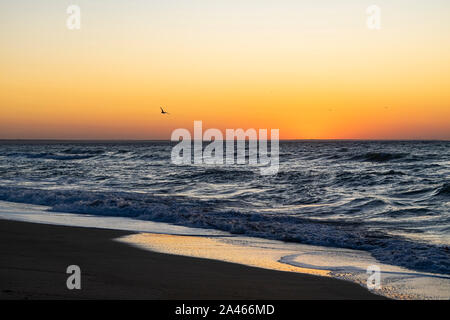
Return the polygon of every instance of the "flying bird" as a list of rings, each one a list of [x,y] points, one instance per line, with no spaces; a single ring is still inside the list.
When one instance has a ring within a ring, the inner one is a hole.
[[[162,114],[170,114],[168,112],[164,111],[164,110],[160,105],[161,113]]]

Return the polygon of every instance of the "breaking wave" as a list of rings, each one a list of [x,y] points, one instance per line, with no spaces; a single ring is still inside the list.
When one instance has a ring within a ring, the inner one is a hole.
[[[415,270],[450,274],[450,254],[448,246],[441,246],[411,241],[403,238],[390,236],[381,232],[371,231],[359,224],[321,222],[313,221],[300,217],[278,215],[274,213],[263,214],[259,213],[232,211],[214,211],[214,201],[207,201],[187,199],[183,197],[165,197],[121,192],[117,193],[109,192],[101,192],[40,190],[21,188],[8,188],[2,187],[0,191],[0,199],[6,201],[32,203],[51,207],[51,211],[125,217],[137,219],[157,221],[194,227],[211,228],[227,231],[232,233],[316,245],[331,246],[365,250],[370,251],[374,257],[386,263],[407,267]],[[378,201],[373,201],[365,205],[371,207],[385,204]],[[406,214],[397,211],[396,216]],[[408,213],[414,215],[414,210]]]

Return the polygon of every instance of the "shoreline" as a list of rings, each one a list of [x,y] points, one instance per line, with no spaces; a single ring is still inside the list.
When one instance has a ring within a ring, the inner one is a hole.
[[[387,299],[370,292],[358,284],[329,277],[324,277],[300,273],[264,269],[228,262],[154,252],[137,248],[116,239],[138,233],[126,231],[41,224],[0,219],[0,244],[2,255],[0,262],[0,276],[1,282],[0,299],[207,299],[286,299],[290,300],[303,299]],[[81,266],[81,290],[67,290],[66,285],[67,276],[66,268],[73,264]]]

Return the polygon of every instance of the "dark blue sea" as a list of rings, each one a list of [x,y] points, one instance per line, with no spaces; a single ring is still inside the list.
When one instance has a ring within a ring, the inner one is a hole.
[[[415,270],[450,274],[450,141],[280,141],[279,174],[268,176],[261,175],[259,168],[247,165],[173,165],[170,157],[173,143],[161,141],[135,142],[70,142],[2,141],[0,145],[0,200],[14,202],[47,205],[54,211],[109,216],[117,216],[228,231],[232,233],[309,244],[366,250],[382,262],[405,267]]]

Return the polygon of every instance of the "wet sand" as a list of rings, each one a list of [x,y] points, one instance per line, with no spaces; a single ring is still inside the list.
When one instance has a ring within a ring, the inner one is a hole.
[[[123,231],[37,224],[4,220],[0,220],[0,299],[384,299],[353,283],[336,279],[292,272],[270,270],[219,261],[158,253],[144,250],[113,240],[132,233]],[[68,290],[66,286],[67,275],[66,268],[70,265],[78,265],[81,269],[81,290]]]

